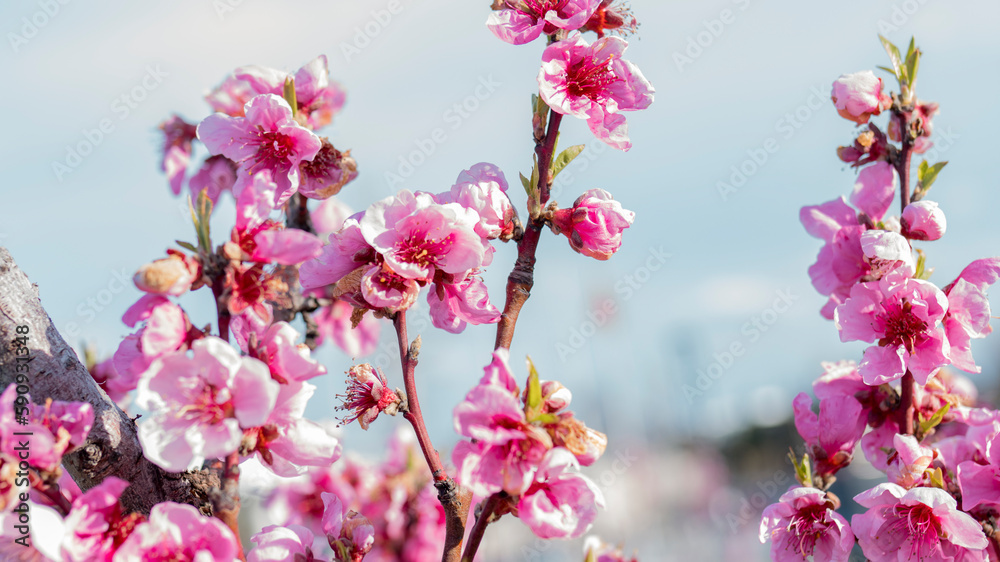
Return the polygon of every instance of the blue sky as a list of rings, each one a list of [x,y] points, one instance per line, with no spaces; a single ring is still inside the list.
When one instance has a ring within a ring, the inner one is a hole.
[[[670,442],[696,436],[723,436],[749,423],[774,424],[790,413],[790,400],[820,372],[819,361],[860,357],[862,346],[840,343],[834,327],[817,313],[824,300],[811,287],[806,271],[821,246],[798,225],[798,208],[849,194],[855,174],[836,159],[835,147],[852,141],[852,124],[838,117],[827,99],[831,82],[840,75],[886,64],[876,33],[903,45],[914,34],[924,51],[917,95],[942,104],[936,127],[942,159],[951,161],[930,194],[946,212],[950,229],[942,241],[924,246],[943,286],[973,259],[1000,254],[996,215],[1000,199],[991,151],[1000,116],[987,107],[998,87],[1000,4],[985,1],[805,2],[631,0],[642,27],[626,53],[658,90],[652,108],[629,115],[632,151],[600,150],[583,122],[565,119],[561,144],[589,143],[572,181],[562,185],[557,200],[567,204],[588,188],[603,187],[638,215],[621,251],[606,263],[572,253],[564,239],[546,235],[541,242],[535,288],[519,322],[512,352],[516,366],[529,353],[545,378],[559,379],[574,390],[580,416],[621,443]],[[206,0],[168,3],[66,2],[52,17],[41,17],[44,2],[3,2],[0,19],[6,40],[0,55],[7,77],[5,134],[0,136],[0,157],[6,177],[0,209],[0,241],[39,287],[43,303],[58,327],[79,326],[72,343],[85,339],[109,354],[128,331],[119,318],[140,293],[117,280],[162,253],[176,239],[193,239],[189,217],[158,171],[158,123],[173,111],[195,121],[209,114],[201,95],[238,65],[257,64],[292,70],[321,53],[328,54],[331,75],[347,89],[347,106],[324,134],[356,156],[361,174],[341,195],[356,210],[401,188],[445,191],[460,171],[479,161],[495,162],[513,179],[530,166],[529,106],[542,45],[510,46],[494,38],[484,27],[489,2],[411,1],[376,0],[273,2],[261,0]],[[450,412],[489,361],[493,327],[471,327],[460,337],[437,331],[424,322],[419,380],[431,430],[443,450],[454,442]],[[319,355],[331,371],[309,409],[314,418],[327,418],[351,358],[329,348]],[[390,186],[385,175],[437,129],[445,136],[401,185]],[[724,201],[718,187],[766,145],[778,148]],[[516,251],[502,246],[485,278],[497,305]],[[994,340],[977,341],[973,350],[989,381],[1000,365]],[[203,290],[181,300],[199,324],[212,320],[212,300]],[[718,361],[722,377],[689,402],[681,390]],[[368,435],[348,431],[348,446],[377,451],[391,424],[381,424]],[[58,178],[52,167],[89,136],[94,149]],[[609,298],[618,311],[590,338],[589,316]],[[231,228],[231,211],[216,216],[216,241]],[[744,350],[728,367],[723,353],[736,343]],[[23,19],[45,21],[32,36]],[[768,330],[745,329],[758,317]],[[523,195],[512,187],[514,203],[523,208]]]

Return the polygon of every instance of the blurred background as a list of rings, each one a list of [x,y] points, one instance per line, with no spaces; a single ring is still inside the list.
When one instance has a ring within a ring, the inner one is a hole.
[[[821,245],[799,226],[798,209],[849,194],[856,174],[837,159],[835,148],[853,141],[853,124],[837,116],[829,100],[830,85],[839,75],[887,64],[877,33],[904,47],[912,34],[924,52],[917,89],[919,98],[941,103],[930,161],[949,160],[931,195],[946,212],[950,228],[942,241],[925,245],[936,284],[945,285],[971,260],[1000,253],[996,214],[1000,199],[993,158],[988,156],[1000,115],[984,106],[1000,85],[1000,37],[995,33],[1000,3],[919,0],[814,2],[740,0],[684,1],[630,0],[640,26],[626,53],[658,90],[652,108],[628,115],[634,149],[622,154],[595,141],[583,121],[565,119],[561,143],[589,146],[554,188],[556,200],[567,205],[586,189],[602,187],[638,216],[615,257],[603,263],[573,253],[563,237],[543,236],[532,296],[520,317],[511,354],[520,379],[524,356],[531,355],[543,378],[560,380],[573,391],[576,416],[610,437],[605,459],[583,472],[599,483],[609,504],[593,531],[648,560],[767,560],[767,549],[756,538],[760,512],[791,484],[793,471],[784,455],[801,442],[790,423],[791,399],[822,372],[820,362],[860,358],[863,345],[840,343],[834,326],[818,314],[825,299],[813,290],[807,272]],[[209,114],[202,96],[239,65],[256,64],[292,71],[319,54],[327,54],[331,76],[347,90],[347,106],[322,133],[357,158],[361,175],[338,196],[357,211],[399,189],[447,191],[460,171],[484,160],[498,164],[512,181],[511,196],[523,215],[524,195],[516,186],[517,172],[531,172],[530,102],[543,44],[511,46],[495,38],[485,27],[489,1],[400,0],[393,14],[387,0],[123,2],[64,2],[48,17],[36,1],[2,2],[5,134],[0,135],[0,160],[5,175],[0,206],[0,241],[39,288],[43,304],[68,342],[111,354],[129,330],[119,318],[141,294],[127,281],[139,266],[162,255],[175,239],[194,239],[185,200],[173,197],[159,168],[161,136],[156,126],[173,112],[195,123]],[[493,326],[471,326],[459,336],[431,328],[422,296],[409,328],[424,338],[417,378],[430,432],[443,453],[456,443],[451,410],[478,379],[492,349]],[[378,352],[355,359],[326,344],[317,354],[329,370],[307,412],[312,419],[331,420],[345,370],[356,360],[383,366],[392,385],[401,385],[391,325],[385,323]],[[543,543],[509,516],[488,532],[483,551],[488,560],[581,560],[581,541]],[[354,426],[341,431],[345,448],[378,458],[399,419],[383,419],[366,433]],[[993,400],[1000,357],[995,338],[973,344],[984,373],[973,377],[985,399]],[[511,244],[500,248],[485,277],[495,304],[502,307],[505,279],[517,252]],[[197,325],[214,321],[214,304],[204,290],[180,299]],[[869,486],[861,454],[834,490],[844,499]],[[444,137],[412,172],[399,167],[438,128]],[[232,228],[231,199],[225,200],[212,223],[217,239]],[[87,140],[93,148],[66,169],[68,150]],[[93,131],[104,118],[114,126],[98,138]]]

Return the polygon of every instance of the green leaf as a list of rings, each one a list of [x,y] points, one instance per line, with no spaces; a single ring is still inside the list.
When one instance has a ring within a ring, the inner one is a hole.
[[[942,489],[946,489],[943,477],[943,473],[940,467],[935,468],[927,471],[929,476],[930,482],[933,487],[937,487]]]
[[[559,423],[560,419],[556,414],[550,413],[540,413],[531,418],[527,420],[530,422],[538,422],[544,425],[548,425],[555,424]]]
[[[287,76],[283,85],[283,97],[292,109],[293,117],[297,116],[298,113],[297,100],[294,79],[292,76]]]
[[[804,454],[801,461],[798,460],[793,450],[790,449],[788,456],[794,467],[797,481],[804,486],[809,487],[813,487],[811,468],[808,453]]]
[[[207,188],[205,188],[199,193],[197,203],[191,209],[199,244],[199,248],[203,250],[207,253],[211,253],[210,224],[210,219],[213,205],[211,200],[207,194]]]
[[[908,83],[906,72],[899,50],[896,46],[883,36],[879,34],[879,38],[889,57],[892,64],[892,71],[901,85],[904,83]]]
[[[905,66],[908,79],[908,84],[911,89],[915,85],[917,77],[917,72],[919,68],[919,61],[922,54],[919,48],[915,47],[914,38],[911,37],[911,41],[908,50],[905,62]]]
[[[920,435],[926,435],[931,430],[941,423],[944,417],[950,409],[951,404],[947,403],[934,413],[930,418],[926,420],[918,413],[919,420],[919,427]]]
[[[585,149],[585,145],[581,144],[572,146],[562,151],[555,159],[552,165],[552,177],[554,178]]]
[[[175,240],[175,243],[179,246],[183,248],[193,252],[197,252],[199,250],[194,245],[188,242],[181,241],[179,240]]]
[[[542,398],[539,377],[538,373],[530,357],[528,357],[527,361],[529,372],[526,405],[526,414],[529,412],[539,412],[542,405]],[[528,415],[529,419],[537,417],[537,415]]]
[[[527,195],[528,195],[530,198],[533,190],[533,187],[529,179],[524,176],[523,173],[519,173],[520,179]]]
[[[914,278],[925,280],[929,278],[931,271],[925,271],[926,263],[926,256],[922,249],[917,249],[918,259],[917,257],[916,270],[914,276]]]
[[[926,159],[919,166],[917,172],[917,184],[914,190],[914,195],[911,201],[918,201],[925,196],[941,171],[948,163],[948,161],[939,162],[928,167]]]
[[[593,548],[594,547],[592,547],[588,549],[584,562],[597,562],[596,554]]]

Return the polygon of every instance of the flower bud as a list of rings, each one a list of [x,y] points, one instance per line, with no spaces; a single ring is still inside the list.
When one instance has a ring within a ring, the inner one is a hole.
[[[191,289],[193,285],[200,286],[201,268],[200,260],[168,249],[168,257],[151,262],[141,267],[133,277],[133,281],[137,288],[147,293],[176,296],[181,295]]]
[[[575,251],[599,260],[606,260],[621,247],[621,232],[630,226],[634,219],[634,212],[623,209],[619,202],[613,200],[611,194],[601,189],[593,189],[587,191],[575,201],[572,209],[558,209],[552,212],[551,223],[553,231],[566,235]]]
[[[547,425],[546,429],[550,434],[554,446],[567,448],[576,458],[582,466],[589,466],[602,456],[607,446],[607,439],[606,435],[588,427],[582,422],[569,413],[560,414],[558,423]]]
[[[846,119],[856,122],[860,125],[867,123],[871,116],[880,114],[883,108],[888,107],[891,102],[887,94],[882,91],[882,80],[871,71],[864,71],[856,73],[843,75],[833,83],[831,97],[839,114]]]
[[[936,202],[922,200],[909,204],[903,211],[901,221],[904,235],[910,239],[930,241],[941,239],[946,230],[946,222],[945,215]]]
[[[298,191],[307,198],[316,199],[326,199],[340,192],[344,185],[356,178],[358,174],[356,161],[350,156],[350,150],[341,152],[332,145],[327,139],[323,137],[321,149],[312,160],[300,162],[301,182]]]

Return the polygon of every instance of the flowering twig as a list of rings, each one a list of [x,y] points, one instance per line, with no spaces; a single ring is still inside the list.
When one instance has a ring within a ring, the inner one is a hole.
[[[491,520],[494,513],[504,499],[501,491],[501,493],[491,495],[483,504],[481,512],[476,519],[476,521],[470,533],[467,545],[462,557],[462,562],[472,562],[474,559],[486,529]]]
[[[399,311],[393,319],[393,324],[397,334],[407,403],[407,409],[403,414],[405,419],[412,425],[422,452],[430,470],[438,496],[446,514],[446,539],[442,562],[455,562],[459,560],[471,495],[468,491],[460,490],[453,480],[449,477],[432,443],[426,428],[419,403],[415,381],[415,370],[418,360],[420,341],[419,336],[411,345],[407,335],[405,311]]]
[[[227,525],[236,537],[240,537],[238,519],[240,508],[239,481],[240,470],[239,465],[240,460],[239,451],[228,454],[224,462],[220,460],[212,461],[211,468],[220,472],[221,483],[218,489],[212,490],[211,497],[213,508],[213,515]],[[237,540],[240,560],[246,560],[242,548],[242,544]]]
[[[545,221],[539,217],[531,217],[518,244],[518,257],[508,278],[505,307],[497,327],[497,333],[494,348],[510,348],[519,312],[530,295],[533,284],[533,272],[537,247]],[[549,198],[550,181],[549,172],[562,115],[550,109],[546,135],[540,142],[536,141],[535,152],[538,158],[538,185],[534,186],[538,194],[540,207],[544,207]]]
[[[901,139],[901,148],[896,157],[894,165],[900,181],[900,208],[902,213],[910,203],[910,173],[914,139],[910,135],[910,126],[912,107],[910,111],[894,106],[894,118],[898,119]],[[901,398],[900,402],[901,422],[900,426],[904,433],[910,435],[914,434],[914,425],[915,407],[913,402],[915,390],[915,382],[913,376],[908,369],[901,380]]]
[[[229,325],[231,317],[228,307],[228,301],[229,295],[226,284],[226,277],[224,273],[214,278],[212,286],[212,290],[215,297],[217,311],[219,336],[225,341],[229,341]]]

